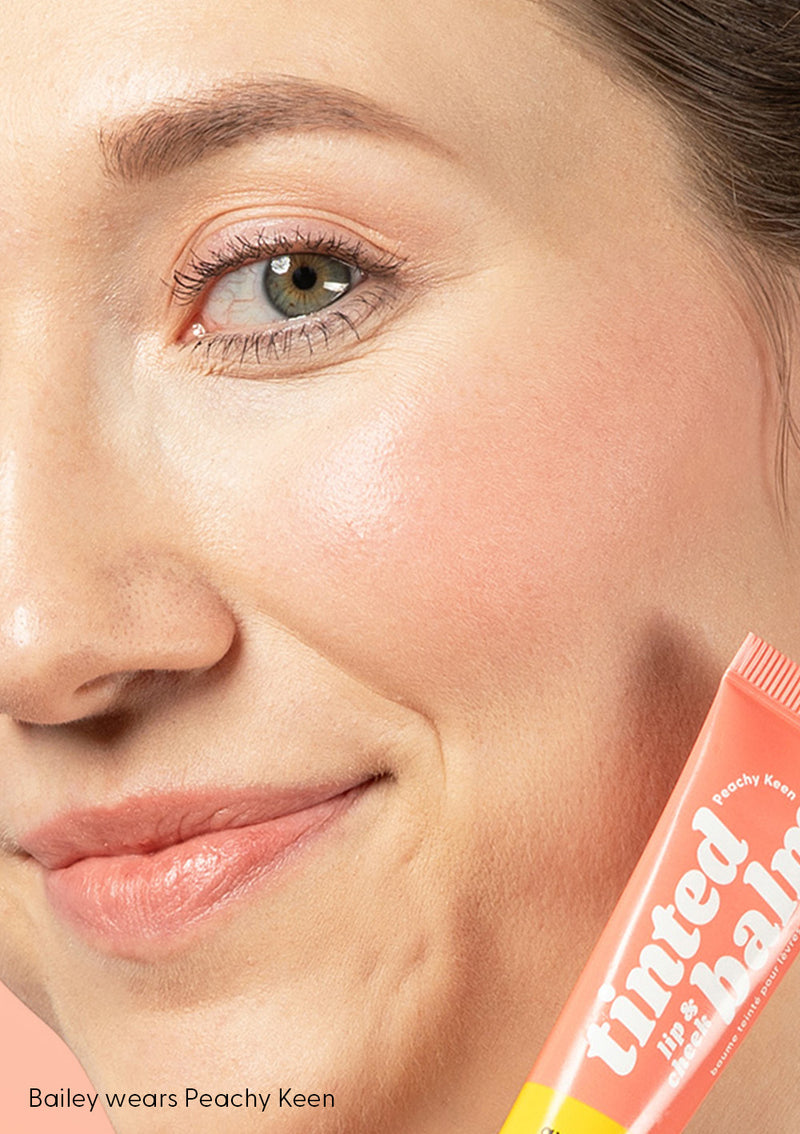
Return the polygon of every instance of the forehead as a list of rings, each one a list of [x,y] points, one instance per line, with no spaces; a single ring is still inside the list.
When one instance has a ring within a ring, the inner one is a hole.
[[[342,0],[334,5],[315,5],[302,0],[246,0],[223,7],[209,0],[112,0],[100,6],[87,0],[69,0],[57,6],[49,0],[11,0],[3,5],[1,65],[16,89],[37,100],[75,98],[77,87],[90,104],[99,96],[120,111],[129,101],[157,96],[164,82],[179,86],[199,74],[210,78],[233,69],[244,74],[264,70],[284,71],[372,89],[391,99],[419,95],[418,81],[428,82],[443,56],[463,57],[496,37],[499,44],[506,25],[524,15],[533,17],[537,8],[527,0],[401,0],[391,5],[365,4],[360,0]],[[476,73],[476,81],[491,84],[492,63],[484,58],[484,74]],[[440,72],[436,80],[441,92],[445,80]],[[504,55],[512,48],[507,40]]]
[[[342,0],[334,5],[252,0],[225,6],[224,17],[216,0],[111,0],[103,4],[80,0],[54,5],[48,0],[9,0],[3,5],[0,100],[4,129],[0,137],[0,163],[16,167],[12,181],[24,194],[65,171],[64,162],[86,166],[101,163],[96,140],[103,129],[168,99],[180,98],[227,83],[287,75],[355,92],[407,121],[462,160],[474,173],[503,183],[523,153],[532,163],[571,165],[577,140],[588,155],[602,154],[624,130],[637,132],[637,122],[617,121],[625,108],[612,81],[570,48],[541,5],[531,0],[406,0],[388,5]]]

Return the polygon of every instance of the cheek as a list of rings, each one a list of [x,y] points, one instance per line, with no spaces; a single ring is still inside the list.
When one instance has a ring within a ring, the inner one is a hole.
[[[403,397],[367,395],[316,436],[298,442],[267,502],[253,503],[245,559],[251,600],[322,652],[392,697],[430,707],[437,696],[463,698],[529,669],[527,663],[571,637],[590,643],[609,633],[643,585],[655,597],[684,549],[677,533],[703,528],[736,462],[750,463],[759,392],[753,377],[753,354],[744,332],[715,310],[696,311],[662,294],[651,308],[640,302],[628,318],[586,310],[579,326],[573,318],[563,334],[506,326],[503,351],[490,351],[477,335],[465,337],[418,378],[403,383]]]

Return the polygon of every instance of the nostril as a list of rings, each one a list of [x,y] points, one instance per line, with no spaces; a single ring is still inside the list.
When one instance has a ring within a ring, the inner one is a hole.
[[[76,687],[70,699],[74,716],[76,722],[109,714],[118,710],[128,687],[134,675],[126,671],[118,671],[99,675],[84,682]]]
[[[123,678],[123,674],[106,674],[89,680],[78,686],[75,691],[76,695],[80,695],[87,693],[103,694],[107,692],[115,692]]]
[[[73,686],[68,672],[45,674],[48,680],[19,676],[15,687],[7,697],[8,704],[4,708],[5,713],[20,725],[62,725],[77,722],[112,712],[119,702],[121,691],[131,677],[125,670],[100,675]]]

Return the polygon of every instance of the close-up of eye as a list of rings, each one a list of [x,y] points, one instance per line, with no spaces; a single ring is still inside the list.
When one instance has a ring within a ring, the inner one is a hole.
[[[300,348],[305,363],[319,350],[337,346],[341,337],[352,344],[362,340],[362,326],[372,317],[380,314],[397,292],[395,277],[402,261],[368,248],[363,242],[332,235],[321,236],[298,229],[291,235],[271,236],[262,231],[230,236],[203,253],[193,250],[186,266],[173,273],[172,292],[175,302],[191,310],[180,337],[181,344],[201,349],[206,360],[241,366],[253,361],[260,366],[268,361],[284,364]]]

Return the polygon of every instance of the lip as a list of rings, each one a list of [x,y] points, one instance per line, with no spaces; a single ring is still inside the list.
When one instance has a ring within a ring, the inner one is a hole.
[[[113,807],[69,812],[24,835],[20,847],[43,867],[45,893],[54,912],[90,943],[119,955],[135,957],[171,942],[274,874],[315,835],[350,808],[375,779],[355,783],[329,784],[280,790],[246,789],[187,792],[132,797]]]

